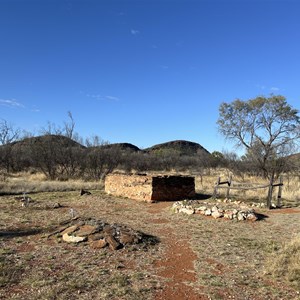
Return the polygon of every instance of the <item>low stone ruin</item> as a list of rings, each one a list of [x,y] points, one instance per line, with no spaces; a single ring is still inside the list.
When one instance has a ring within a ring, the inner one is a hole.
[[[50,233],[47,238],[49,238],[54,236],[68,243],[74,243],[76,244],[84,242],[94,249],[99,249],[108,247],[112,250],[118,250],[128,246],[133,247],[139,245],[139,248],[144,248],[150,245],[158,242],[158,240],[154,237],[135,230],[127,226],[118,224],[109,224],[102,220],[98,220],[93,218],[84,219],[77,217],[71,220],[54,232]]]
[[[127,197],[132,199],[150,202],[155,201],[175,201],[190,198],[195,196],[195,181],[194,177],[186,176],[169,176],[171,175],[158,176],[142,174],[136,175],[114,174],[108,174],[105,180],[105,192],[117,196]]]
[[[192,200],[193,201],[186,200],[184,201],[179,201],[174,203],[171,209],[175,213],[182,213],[190,215],[197,214],[214,217],[215,219],[222,218],[230,220],[242,221],[246,220],[253,221],[259,220],[253,208],[249,208],[249,207],[240,203],[232,203],[224,205],[224,203],[216,202],[204,202]]]

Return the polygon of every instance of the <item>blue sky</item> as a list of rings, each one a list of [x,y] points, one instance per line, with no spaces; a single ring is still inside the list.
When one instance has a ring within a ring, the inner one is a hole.
[[[32,1],[0,0],[0,117],[23,129],[37,134],[49,121],[59,125],[68,119],[67,112],[71,111],[76,123],[76,130],[83,138],[95,134],[111,142],[130,142],[142,148],[171,140],[182,139],[198,142],[210,151],[233,148],[217,132],[218,109],[221,102],[229,102],[239,98],[245,100],[261,95],[279,94],[284,95],[292,106],[299,109],[300,85],[300,1],[243,0],[145,1],[83,1],[46,0]]]

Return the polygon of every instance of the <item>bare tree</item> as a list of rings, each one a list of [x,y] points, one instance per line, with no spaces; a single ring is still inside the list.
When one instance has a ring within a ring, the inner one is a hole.
[[[48,120],[46,127],[42,127],[40,131],[41,135],[45,135],[43,136],[50,135],[63,135],[63,129],[62,129],[54,123],[52,123],[49,121]]]
[[[110,143],[103,140],[102,139],[102,138],[97,135],[92,135],[92,136],[85,139],[85,145],[88,147],[96,147],[100,146],[107,145]]]
[[[13,142],[17,140],[20,136],[20,130],[13,127],[13,125],[9,124],[6,120],[2,119],[1,121],[0,119],[0,145],[5,145]]]
[[[0,120],[0,145],[2,145],[0,149],[0,166],[5,169],[6,172],[9,173],[12,167],[13,162],[12,147],[12,143],[19,139],[20,137],[20,130],[15,128],[5,120],[1,119],[3,120]]]
[[[75,126],[75,122],[71,112],[69,110],[68,112],[69,122],[64,121],[64,135],[69,138],[72,139],[73,139],[74,132]]]

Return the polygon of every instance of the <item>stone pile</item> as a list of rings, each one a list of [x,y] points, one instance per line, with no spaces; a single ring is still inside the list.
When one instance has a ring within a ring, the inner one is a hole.
[[[65,226],[60,228],[56,231],[48,235],[48,237],[56,235],[57,238],[62,238],[62,240],[68,243],[79,243],[84,242],[94,249],[99,249],[108,247],[112,250],[117,250],[129,246],[140,244],[146,245],[153,242],[154,237],[150,237],[142,233],[124,225],[116,224],[109,224],[101,220],[94,219],[94,218],[85,219],[75,218]]]
[[[231,205],[226,205],[216,202],[203,202],[191,200],[186,200],[182,201],[178,201],[173,204],[172,209],[173,213],[184,213],[190,215],[194,214],[198,214],[212,217],[216,219],[221,218],[232,220],[242,221],[247,220],[252,221],[256,221],[258,218],[253,208],[249,208],[249,207],[242,204],[231,203]]]

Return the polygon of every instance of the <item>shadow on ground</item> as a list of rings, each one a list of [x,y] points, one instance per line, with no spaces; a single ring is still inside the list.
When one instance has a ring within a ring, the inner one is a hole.
[[[269,218],[269,216],[259,213],[255,212],[255,214],[258,219],[258,221],[262,221],[268,218]]]
[[[140,233],[142,237],[141,242],[143,243],[147,246],[151,246],[159,244],[161,242],[160,238],[157,237],[152,235],[146,234],[142,232],[138,232]]]
[[[196,193],[196,196],[192,199],[199,200],[206,200],[212,197],[212,195],[210,194]]]
[[[38,234],[42,232],[42,229],[13,229],[15,230],[10,230],[0,231],[0,238],[8,239],[18,237],[29,236]]]

